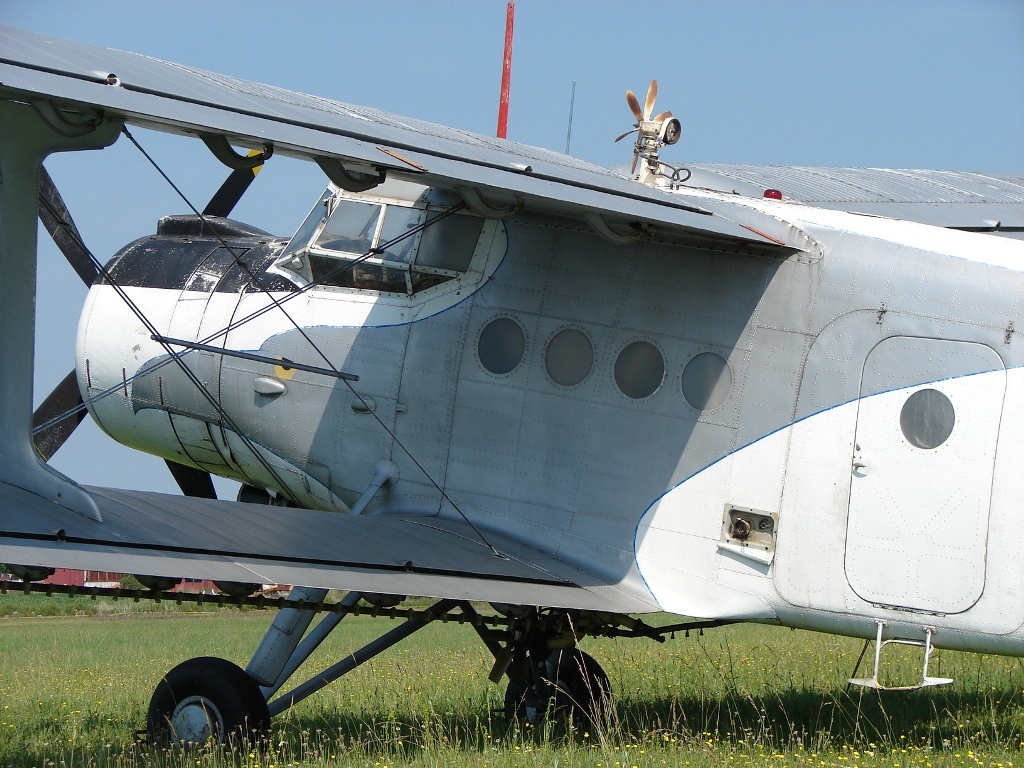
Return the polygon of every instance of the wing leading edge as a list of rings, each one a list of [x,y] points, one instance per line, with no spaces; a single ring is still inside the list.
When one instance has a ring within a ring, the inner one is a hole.
[[[396,115],[207,72],[132,53],[105,49],[0,26],[0,94],[27,101],[47,100],[74,111],[101,111],[107,117],[123,119],[128,123],[192,136],[220,136],[235,144],[257,149],[270,145],[275,153],[341,164],[346,172],[368,178],[383,172],[446,188],[469,187],[484,195],[496,208],[517,202],[535,210],[584,218],[598,216],[620,229],[635,224],[775,247],[780,240],[762,236],[763,225],[750,226],[748,210],[718,205],[713,211],[700,199],[641,184],[618,173],[559,153]],[[108,75],[116,75],[115,85],[108,84]]]
[[[87,488],[100,511],[104,522],[94,521],[11,485],[0,483],[0,562],[242,582],[281,583],[358,591],[633,613],[659,610],[650,595],[639,595],[603,582],[585,571],[506,536],[485,530],[488,547],[466,522],[441,517],[392,514],[368,517],[104,488]]]

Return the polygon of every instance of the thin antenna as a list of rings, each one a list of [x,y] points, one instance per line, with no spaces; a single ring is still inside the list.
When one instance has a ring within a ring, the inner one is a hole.
[[[505,139],[507,135],[507,126],[509,99],[511,72],[514,11],[514,0],[509,0],[507,8],[504,54],[497,129],[497,137]]]
[[[575,91],[576,87],[576,81],[574,80],[572,84],[569,112],[567,135],[565,149],[565,154],[568,155],[570,151],[571,134],[574,108]]]

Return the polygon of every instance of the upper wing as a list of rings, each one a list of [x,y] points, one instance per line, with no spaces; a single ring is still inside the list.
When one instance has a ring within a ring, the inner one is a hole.
[[[0,482],[0,562],[254,583],[279,583],[349,590],[632,613],[658,610],[652,597],[603,582],[583,570],[505,536],[486,531],[486,541],[465,522],[437,517],[392,515],[363,517],[300,509],[183,497],[146,492],[93,488],[86,489],[96,502],[104,521],[92,520],[16,487]]]
[[[622,612],[656,611],[657,605],[642,585],[617,586],[506,535],[485,531],[489,547],[468,523],[436,517],[354,517],[314,511],[107,489],[84,489],[99,514],[93,520],[18,486],[17,474],[0,467],[0,562],[248,582],[272,582],[354,590]],[[778,242],[702,207],[597,167],[555,153],[204,72],[129,53],[101,49],[0,27],[0,98],[34,104],[43,118],[58,122],[77,113],[195,136],[215,136],[243,145],[330,163],[341,162],[348,173],[378,176],[382,172],[456,189],[469,187],[493,205],[515,203],[559,214],[599,217],[603,225],[646,223],[670,230],[775,246]]]
[[[766,188],[780,189],[787,198],[819,207],[884,216],[944,227],[981,231],[1004,232],[1024,229],[1024,175],[1017,175],[931,170],[697,164],[687,166],[693,173],[689,184],[723,191],[760,196]]]
[[[43,98],[70,109],[96,109],[130,123],[183,134],[220,136],[237,145],[259,149],[270,144],[275,153],[340,163],[351,173],[375,175],[380,172],[416,178],[429,185],[474,188],[497,206],[517,201],[535,209],[577,216],[600,216],[607,224],[654,224],[662,228],[764,244],[778,244],[783,238],[761,236],[770,226],[758,214],[737,208],[734,213],[741,218],[755,217],[757,222],[737,221],[719,205],[714,213],[700,202],[639,183],[610,170],[551,151],[242,80],[130,53],[45,37],[9,27],[0,27],[0,88],[31,101]],[[108,75],[116,75],[116,85],[108,85]]]

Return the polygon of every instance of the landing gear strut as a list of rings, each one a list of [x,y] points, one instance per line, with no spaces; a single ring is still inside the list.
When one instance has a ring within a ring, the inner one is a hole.
[[[281,609],[245,671],[226,660],[208,657],[192,659],[171,670],[157,687],[150,705],[146,726],[150,745],[158,748],[213,740],[223,743],[240,736],[257,740],[268,733],[272,718],[438,618],[471,623],[496,659],[490,679],[497,684],[505,676],[509,681],[505,696],[505,712],[510,719],[536,723],[547,717],[603,725],[611,711],[611,688],[607,675],[593,658],[575,647],[577,636],[596,633],[608,625],[608,614],[581,616],[560,611],[495,605],[505,618],[489,622],[464,601],[442,599],[426,610],[409,610],[405,621],[309,680],[281,695],[282,686],[349,613],[357,612],[361,600],[373,615],[400,613],[386,596],[350,593],[312,629],[311,622],[327,596],[327,590],[296,587],[288,597],[293,606]],[[505,628],[491,628],[495,622]]]

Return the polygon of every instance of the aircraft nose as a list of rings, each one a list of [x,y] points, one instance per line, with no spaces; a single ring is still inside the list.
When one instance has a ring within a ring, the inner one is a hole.
[[[228,219],[192,216],[169,216],[160,221],[156,234],[134,241],[114,256],[91,288],[79,323],[76,365],[80,389],[91,402],[90,411],[104,429],[116,439],[144,450],[152,450],[153,430],[145,431],[138,425],[151,417],[135,418],[146,408],[183,409],[203,419],[212,419],[211,406],[202,396],[181,369],[162,368],[159,375],[145,375],[161,361],[167,362],[167,350],[152,338],[154,334],[191,341],[223,343],[222,331],[229,326],[241,296],[258,281],[260,289],[295,291],[295,284],[266,272],[286,244],[285,240]],[[210,354],[191,354],[183,357],[200,381],[215,387],[216,367]]]

